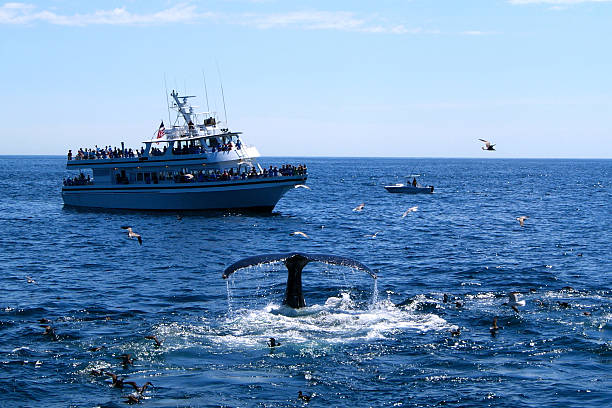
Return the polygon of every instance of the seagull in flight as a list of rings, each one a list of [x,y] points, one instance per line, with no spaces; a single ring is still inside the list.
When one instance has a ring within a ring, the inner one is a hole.
[[[412,212],[416,212],[418,210],[418,206],[414,206],[409,208],[403,213],[402,218],[404,218],[409,214]]]
[[[309,238],[308,235],[303,232],[299,231],[296,231],[289,234],[292,236],[298,235],[301,236],[305,238]]]
[[[141,246],[142,244],[142,239],[140,234],[133,232],[132,228],[129,226],[123,226],[120,228],[127,230],[128,236],[130,239],[133,238],[137,238],[138,241]]]
[[[508,294],[509,302],[503,303],[503,305],[505,305],[510,306],[516,313],[520,313],[519,312],[518,306],[525,306],[526,303],[525,300],[518,300],[518,297],[519,293],[517,292],[512,292]]]
[[[376,236],[382,231],[377,231],[373,234],[369,234],[363,236],[365,237],[374,238],[378,237]]]
[[[517,217],[516,220],[519,221],[521,227],[525,226],[524,225],[525,220],[529,218],[529,216],[519,216],[521,217]]]
[[[358,211],[356,212],[362,211],[365,206],[365,203],[362,203],[360,204],[356,207],[352,210],[354,211]]]
[[[495,144],[491,144],[489,141],[482,139],[477,139],[485,143],[485,146],[481,146],[482,150],[495,151],[495,147],[494,149]]]
[[[309,189],[312,189],[308,186],[303,184],[297,184],[299,185],[295,185],[294,188],[303,188],[311,190]]]

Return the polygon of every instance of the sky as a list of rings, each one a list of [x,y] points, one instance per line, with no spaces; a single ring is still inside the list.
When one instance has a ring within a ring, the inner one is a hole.
[[[152,136],[162,120],[168,121],[165,88],[196,96],[197,110],[207,110],[204,87],[206,81],[210,110],[216,110],[231,130],[244,132],[243,139],[267,156],[472,157],[522,158],[612,158],[612,0],[351,0],[319,1],[315,0],[107,1],[50,0],[0,3],[0,114],[4,142],[1,154],[64,154],[72,148],[125,144],[134,147]],[[496,152],[482,151],[479,137],[496,144]],[[226,116],[223,107],[221,86],[225,96]]]

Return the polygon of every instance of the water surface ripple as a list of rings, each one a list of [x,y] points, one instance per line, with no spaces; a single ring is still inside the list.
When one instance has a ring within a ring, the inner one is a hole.
[[[293,189],[280,201],[273,214],[186,213],[179,220],[174,213],[64,210],[60,195],[61,178],[67,174],[62,157],[0,157],[0,288],[0,389],[3,407],[122,406],[131,389],[111,387],[111,377],[91,375],[92,370],[108,370],[138,383],[153,382],[140,405],[153,407],[246,406],[299,407],[298,390],[313,396],[309,406],[382,407],[468,406],[472,407],[609,406],[612,401],[611,274],[611,160],[318,159],[264,159],[261,163],[306,162],[311,190]],[[303,276],[307,308],[295,312],[281,306],[286,272],[277,264],[239,270],[228,282],[220,278],[225,266],[245,256],[291,251],[329,253],[352,257],[379,271],[377,284],[365,273],[337,266],[309,263]],[[416,172],[423,183],[436,185],[434,195],[391,195],[382,188]],[[503,304],[509,291],[520,291],[526,304],[518,314]],[[144,246],[127,239],[121,225],[130,225],[143,236]],[[56,335],[45,335],[40,319],[48,319]],[[496,315],[501,328],[494,337],[488,329]],[[135,364],[122,367],[120,355],[130,353]],[[272,351],[265,343],[274,336],[282,345]],[[515,219],[522,214],[530,217],[522,229]],[[164,342],[159,348],[146,335],[155,335]],[[402,218],[405,209],[414,206],[419,209]],[[303,230],[310,238],[289,235]],[[365,202],[363,212],[351,210]]]

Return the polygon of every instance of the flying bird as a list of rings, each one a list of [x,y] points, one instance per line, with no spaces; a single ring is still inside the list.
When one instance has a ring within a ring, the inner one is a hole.
[[[112,386],[118,388],[123,388],[124,382],[125,377],[119,378],[118,379],[117,375],[111,372],[106,371],[104,373],[112,378]]]
[[[141,246],[142,244],[142,239],[140,234],[133,232],[132,228],[129,226],[123,226],[120,228],[127,230],[128,236],[128,238],[137,238],[138,241]]]
[[[414,206],[409,208],[403,213],[402,218],[404,218],[409,214],[412,212],[416,212],[418,210],[418,206]]]
[[[360,204],[356,207],[352,210],[354,211],[358,211],[356,212],[362,211],[365,206],[365,203],[362,203]]]
[[[525,306],[525,300],[520,300],[519,302],[518,297],[519,293],[517,292],[512,292],[508,294],[509,302],[503,303],[503,305],[505,305],[510,306],[516,313],[520,313],[519,312],[518,306]]]
[[[519,221],[521,227],[525,226],[524,225],[525,220],[529,218],[528,216],[519,216],[521,217],[517,217],[516,220]]]
[[[295,185],[294,188],[303,188],[311,190],[309,189],[312,189],[308,186],[303,184],[297,184],[299,185]]]
[[[156,347],[160,347],[162,345],[162,341],[159,340],[156,336],[152,335],[147,335],[149,336],[145,336],[145,339],[154,340]]]
[[[299,231],[296,231],[289,234],[292,236],[298,235],[301,236],[305,238],[309,238],[309,236],[303,232]]]
[[[367,234],[363,236],[365,237],[374,238],[378,237],[376,236],[382,231],[378,231],[373,234]]]
[[[142,395],[148,386],[153,386],[153,384],[152,383],[147,381],[142,387],[140,387],[133,381],[124,381],[124,384],[129,385],[131,385],[135,390],[137,392],[141,395]]]
[[[494,149],[495,144],[491,144],[489,141],[482,139],[477,139],[485,143],[485,146],[481,146],[482,150],[495,151],[495,147]]]
[[[280,346],[281,344],[280,342],[276,341],[276,339],[272,337],[270,337],[268,342],[268,346],[272,348],[275,347]]]

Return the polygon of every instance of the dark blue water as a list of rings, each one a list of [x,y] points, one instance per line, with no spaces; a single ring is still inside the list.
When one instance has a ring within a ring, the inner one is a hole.
[[[110,378],[91,375],[93,369],[108,370],[138,383],[153,382],[140,405],[153,407],[246,406],[299,407],[298,390],[314,396],[308,406],[373,407],[468,406],[472,407],[609,406],[612,402],[611,180],[612,160],[293,159],[308,164],[310,189],[290,190],[271,215],[216,213],[185,215],[130,212],[89,212],[63,208],[59,190],[64,173],[64,158],[0,157],[0,407],[125,406],[123,398],[132,390],[111,387]],[[279,266],[262,266],[240,271],[228,283],[221,278],[223,268],[242,257],[286,250],[348,255],[378,270],[377,286],[367,274],[336,266],[309,263],[303,274],[307,308],[295,312],[281,307],[286,272]],[[382,185],[403,181],[400,176],[418,172],[421,182],[437,187],[433,196],[387,194]],[[509,291],[520,291],[526,304],[518,314],[503,304]],[[144,245],[128,239],[120,226],[128,224],[143,235]],[[57,336],[42,335],[41,318],[49,319]],[[128,353],[135,357],[134,365],[123,367],[119,355]],[[501,328],[494,338],[488,330],[495,315]],[[272,336],[283,344],[273,351],[265,343]],[[157,348],[145,335],[155,335],[164,342]],[[522,228],[515,219],[522,214],[530,217]],[[402,218],[405,209],[414,206],[419,209]],[[351,211],[362,202],[366,204],[362,212]],[[302,230],[309,238],[289,235]],[[265,159],[264,164],[288,161]]]

